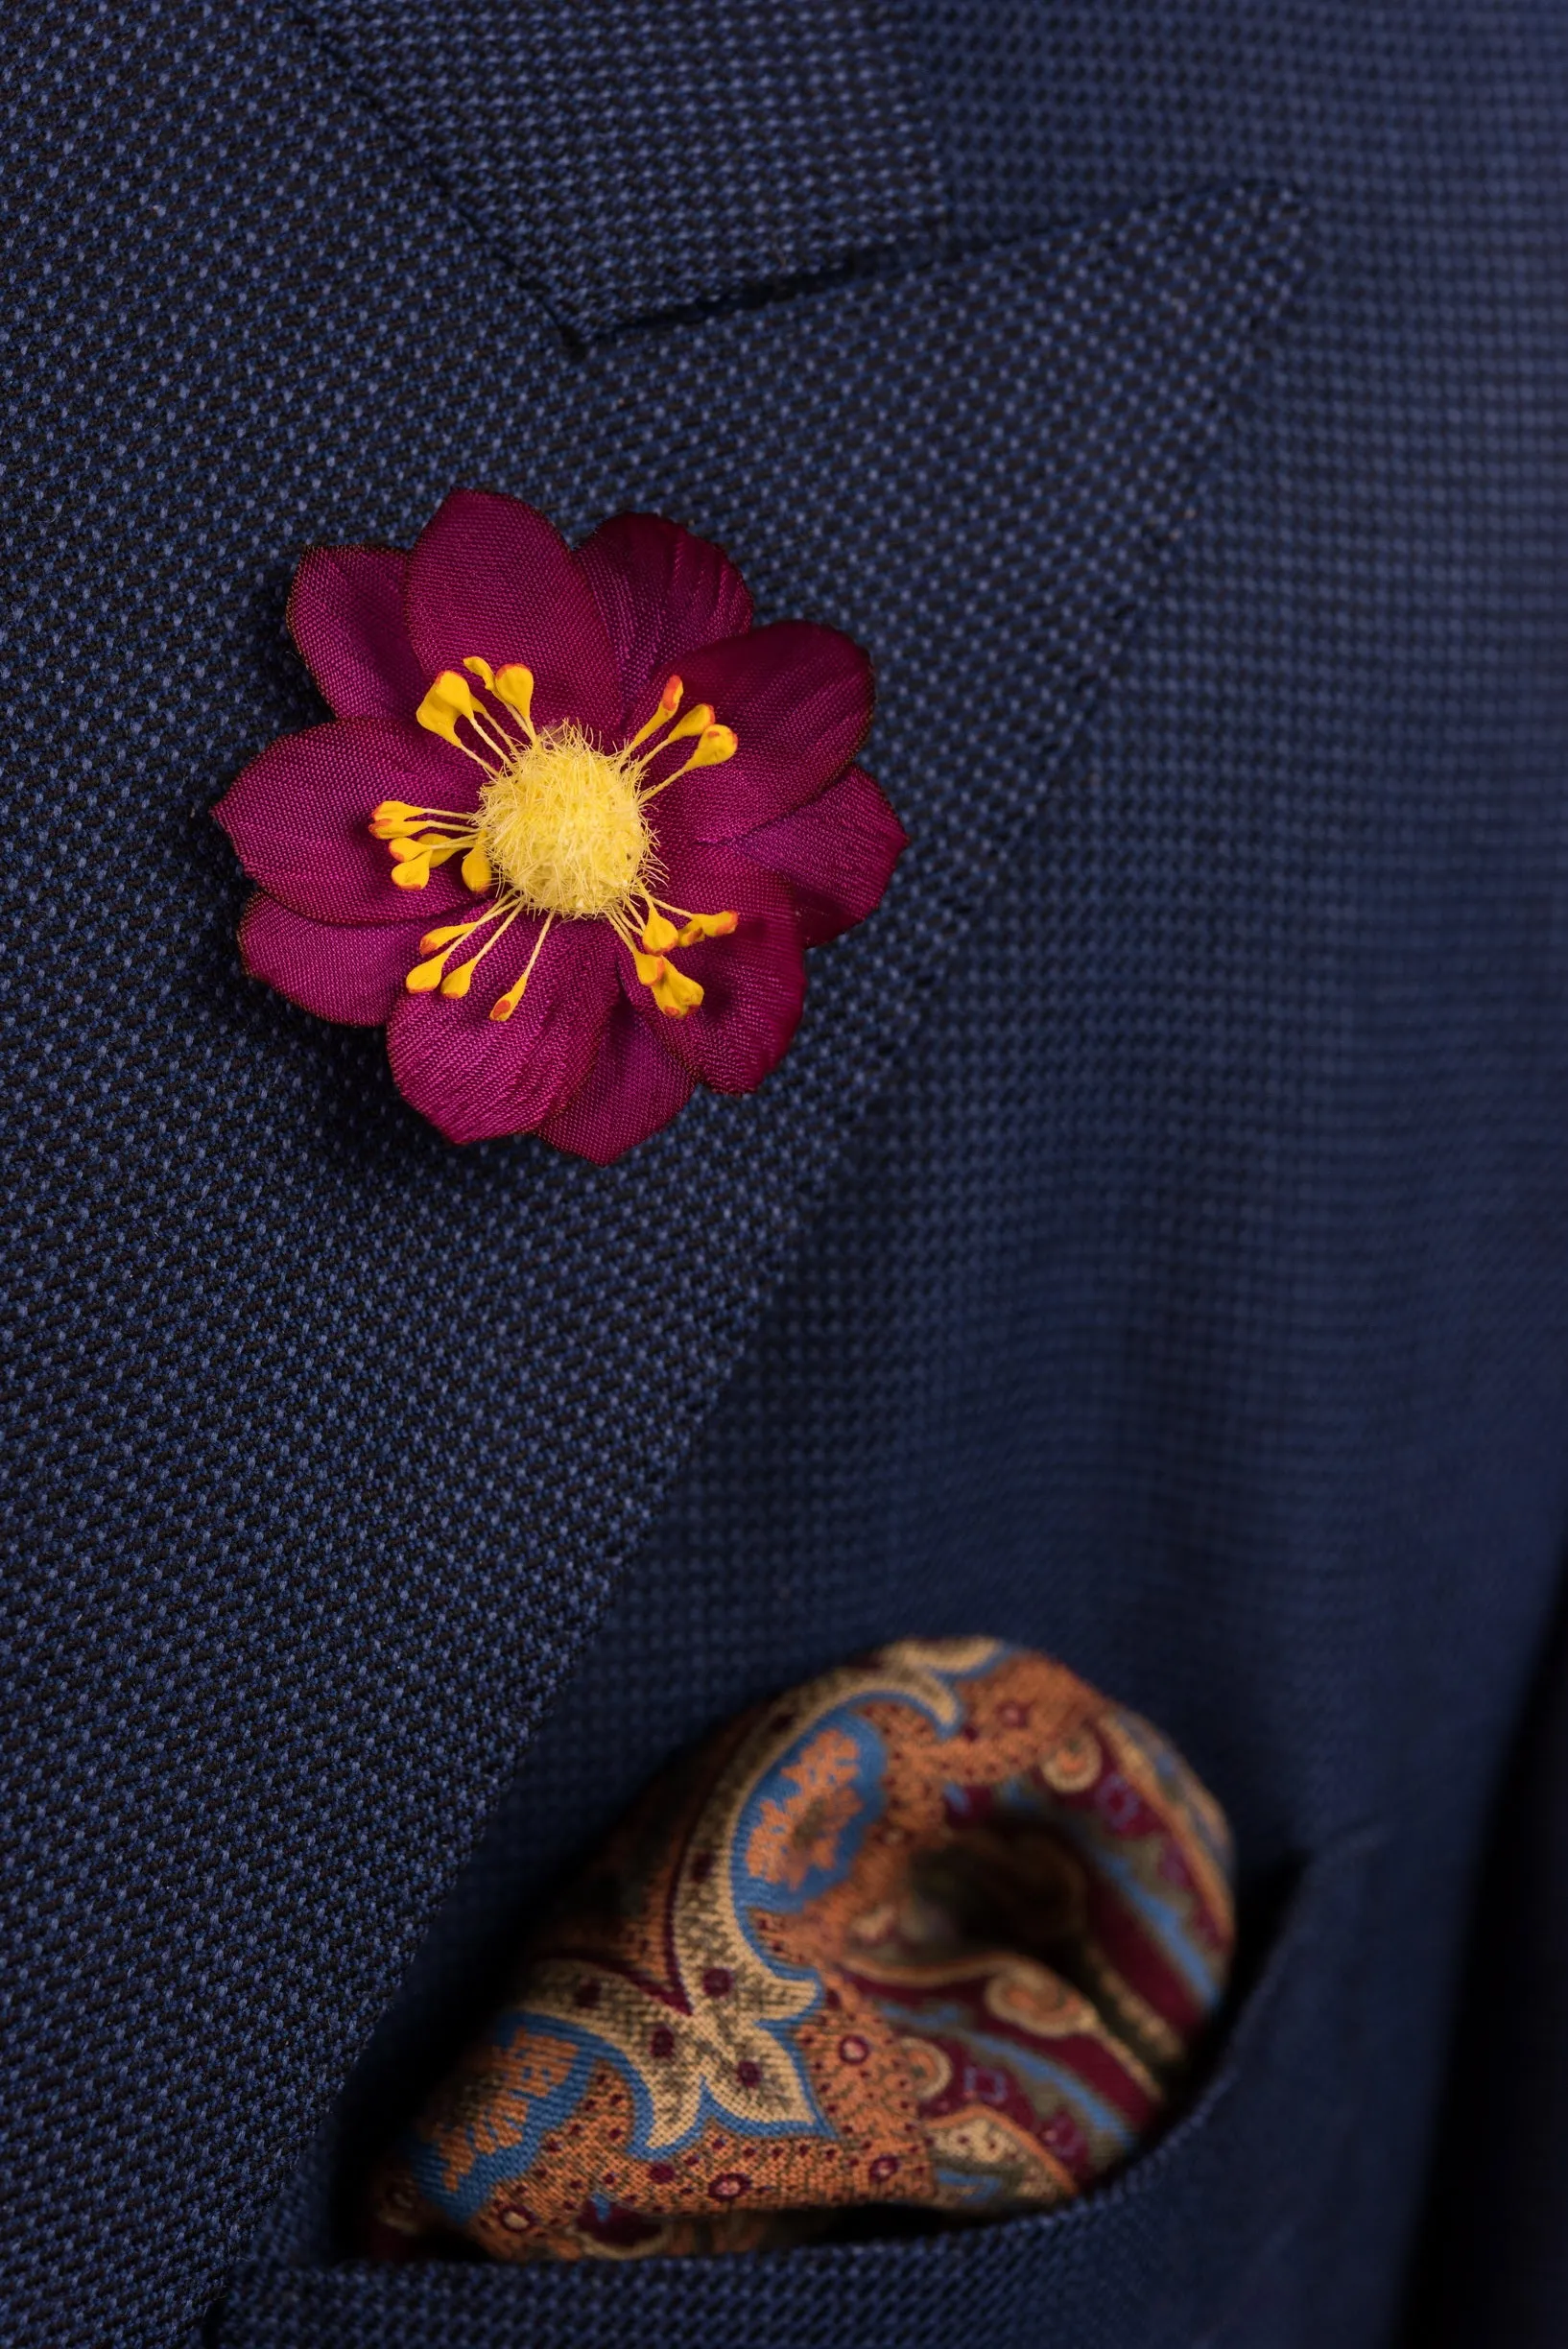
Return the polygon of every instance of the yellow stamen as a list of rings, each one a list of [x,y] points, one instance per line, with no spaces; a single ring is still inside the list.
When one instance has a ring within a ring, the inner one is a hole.
[[[703,987],[667,959],[670,951],[731,935],[740,917],[730,909],[702,914],[664,904],[653,893],[663,879],[655,836],[643,813],[649,801],[686,773],[725,762],[738,749],[737,735],[702,701],[680,714],[685,688],[678,675],[667,678],[654,712],[629,742],[608,750],[570,721],[538,732],[532,720],[535,676],[523,663],[492,664],[474,654],[436,678],[416,712],[419,724],[476,761],[485,775],[476,814],[386,799],[373,809],[368,829],[389,846],[393,883],[404,890],[424,888],[434,870],[458,857],[466,889],[489,901],[473,921],[440,925],[420,939],[421,960],[405,977],[408,990],[463,999],[470,992],[474,970],[523,912],[546,916],[525,971],[490,1008],[489,1017],[503,1022],[516,1009],[555,916],[606,919],[663,1014],[685,1018],[705,1000]],[[651,761],[678,741],[691,745],[683,765],[649,788],[645,780]],[[447,964],[459,941],[485,932],[479,948],[454,969]]]
[[[414,840],[402,838],[391,842],[390,850],[393,863],[392,880],[404,887],[423,886],[432,868],[444,865],[454,856],[472,846],[474,835],[471,829],[445,840],[437,835]],[[403,875],[416,870],[422,875],[420,880],[403,879]]]
[[[555,917],[551,914],[546,916],[534,949],[522,973],[511,988],[492,1005],[488,1016],[491,1021],[502,1022],[510,1018],[523,996]]]
[[[724,724],[713,724],[706,728],[687,762],[685,771],[725,762],[734,755],[738,747],[738,737],[733,729]]]
[[[711,705],[699,702],[670,729],[661,747],[666,748],[677,741],[701,734],[713,724],[715,714]]]
[[[462,835],[470,839],[474,831],[473,818],[462,818],[444,811],[427,813],[416,810],[411,817],[400,817],[368,826],[373,836],[391,842],[399,839],[419,842],[438,840],[444,835]]]
[[[406,831],[411,822],[418,819],[423,811],[410,803],[393,800],[386,800],[378,804],[372,812],[368,827],[374,838],[389,840]]]
[[[732,728],[723,724],[707,724],[683,765],[641,795],[644,803],[694,770],[725,762],[733,756],[738,747],[738,738]]]
[[[454,670],[442,671],[421,701],[416,713],[417,723],[447,741],[455,747],[467,751],[467,747],[460,741],[456,729],[458,720],[464,719],[475,724],[481,713],[468,681]]]
[[[669,1016],[685,1017],[702,1002],[704,991],[701,984],[681,972],[661,954],[641,953],[628,940],[635,974],[640,983],[648,986],[658,1008]]]
[[[531,738],[534,734],[531,710],[535,682],[533,671],[521,664],[506,664],[496,673],[493,687],[496,697],[518,716]]]
[[[485,913],[471,921],[430,932],[421,942],[421,950],[440,940],[444,949],[432,964],[416,966],[419,971],[430,968],[440,972],[457,942],[478,932],[490,928],[490,934],[475,954],[440,979],[440,990],[444,997],[461,999],[468,994],[474,971],[525,909],[519,897],[500,895]],[[404,983],[416,991],[426,991],[437,983],[434,979],[420,979],[416,986],[416,974],[411,973]]]
[[[671,676],[666,684],[654,712],[630,740],[626,747],[628,750],[634,750],[649,737],[662,728],[674,715],[679,704],[683,692],[683,683],[678,676]]]
[[[701,985],[678,970],[673,963],[665,962],[662,975],[653,988],[653,999],[659,1009],[668,1016],[684,1017],[700,1006],[703,999],[704,991]]]
[[[731,935],[738,925],[738,914],[733,911],[724,911],[710,914],[693,914],[678,934],[676,942],[682,946],[689,946],[701,940],[715,938]]]
[[[486,688],[520,718],[530,736],[534,733],[530,713],[535,682],[533,672],[521,663],[505,664],[495,672],[487,661],[478,656],[467,656],[463,666],[480,679]]]

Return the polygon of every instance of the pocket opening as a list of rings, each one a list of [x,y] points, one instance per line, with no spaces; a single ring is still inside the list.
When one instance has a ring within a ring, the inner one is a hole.
[[[357,2261],[310,2267],[255,2262],[241,2271],[208,2329],[211,2349],[423,2349],[436,2340],[482,2341],[491,2349],[617,2349],[647,2333],[679,2349],[688,2341],[736,2340],[749,2349],[843,2349],[898,2338],[902,2349],[962,2341],[984,2330],[993,2349],[1036,2349],[1043,2339],[1115,2337],[1119,2349],[1179,2349],[1219,2337],[1262,2264],[1308,2256],[1300,2218],[1326,2186],[1354,2112],[1354,2042],[1365,1892],[1382,1831],[1358,1827],[1336,1838],[1261,1902],[1248,1963],[1211,2048],[1213,2070],[1192,2102],[1157,2143],[1085,2199],[1051,2212],[750,2256],[521,2266],[447,2261],[392,2268]]]

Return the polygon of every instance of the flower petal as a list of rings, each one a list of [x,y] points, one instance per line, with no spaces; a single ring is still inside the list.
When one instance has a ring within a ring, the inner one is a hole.
[[[862,769],[854,766],[812,801],[772,824],[758,828],[734,844],[737,850],[786,881],[796,899],[803,942],[808,948],[826,942],[864,918],[878,905],[908,838],[876,781]]]
[[[242,915],[238,939],[246,970],[307,1010],[330,1021],[366,1026],[382,1026],[402,996],[404,976],[418,957],[416,936],[406,926],[364,925],[321,922],[297,914],[259,890]]]
[[[409,558],[403,552],[373,545],[311,548],[299,563],[289,598],[286,616],[296,643],[324,699],[339,717],[413,717],[427,684],[409,639],[405,612],[405,581]]]
[[[695,1088],[695,1079],[647,1027],[630,1002],[621,995],[615,1003],[602,1034],[596,1061],[587,1079],[566,1106],[538,1127],[541,1137],[555,1146],[606,1166],[667,1124],[684,1104]]]
[[[533,719],[542,729],[571,718],[607,743],[619,730],[621,695],[618,672],[597,603],[565,543],[545,517],[521,501],[488,492],[459,489],[447,497],[414,547],[407,581],[408,630],[428,680],[476,655],[494,666],[521,662],[535,674]]]
[[[659,1010],[624,952],[618,957],[624,991],[670,1052],[698,1078],[722,1093],[750,1092],[783,1056],[798,1022],[806,990],[803,951],[793,896],[787,885],[729,848],[687,846],[671,860],[670,899],[694,912],[736,911],[741,920],[731,935],[678,950],[672,959],[678,969],[703,985],[703,1002],[681,1019]]]
[[[576,552],[575,558],[595,596],[617,662],[623,692],[623,724],[629,734],[641,724],[667,679],[689,652],[749,630],[753,605],[741,574],[722,549],[665,518],[649,514],[622,514],[604,523]]]
[[[697,652],[681,664],[687,702],[706,701],[738,737],[738,748],[728,761],[685,774],[655,801],[658,832],[707,842],[734,839],[793,811],[821,792],[855,756],[870,724],[873,697],[870,664],[863,651],[840,631],[807,623],[786,622]]]
[[[324,922],[427,925],[457,906],[473,905],[454,864],[434,871],[423,890],[403,890],[393,885],[388,845],[371,839],[367,826],[375,804],[389,797],[470,815],[477,809],[479,771],[472,761],[409,721],[348,718],[278,739],[246,768],[212,812],[232,839],[246,869],[267,891],[296,912]]]
[[[388,1048],[393,1078],[406,1098],[452,1142],[462,1143],[528,1131],[569,1099],[588,1075],[607,1017],[617,1000],[611,933],[599,921],[558,921],[552,926],[517,1008],[504,1023],[489,1018],[490,1007],[525,967],[538,938],[540,922],[524,916],[507,934],[505,961],[499,947],[463,999],[403,993],[388,1025]]]

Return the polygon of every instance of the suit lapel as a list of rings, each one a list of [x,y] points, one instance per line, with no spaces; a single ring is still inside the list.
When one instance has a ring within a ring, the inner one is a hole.
[[[932,140],[918,91],[881,0],[820,0],[809,10],[775,6],[772,0],[683,0],[678,14],[632,0],[563,8],[554,0],[483,0],[460,10],[415,0],[305,0],[298,11],[343,75],[477,234],[542,298],[553,316],[575,337],[592,341],[636,320],[734,297],[758,286],[813,279],[940,234],[942,202]]]
[[[32,1320],[36,1507],[50,1556],[28,1626],[50,1675],[25,1791],[41,1868],[75,1889],[49,1902],[24,1987],[49,2125],[12,2154],[13,2199],[49,2230],[61,2188],[79,2200],[112,2137],[120,2252],[72,2225],[54,2236],[61,2340],[174,2324],[199,2310],[349,2063],[720,1388],[859,1118],[975,921],[993,917],[1011,845],[1112,673],[1186,514],[1195,478],[1296,279],[1296,216],[1268,192],[1220,193],[993,255],[881,276],[572,352],[483,243],[271,26],[150,12],[70,184],[11,248],[70,281],[36,335],[29,396],[54,418],[16,494],[34,500],[12,664],[14,835],[35,840],[29,987],[16,1033],[39,1083],[28,1127],[33,1193],[76,1238]],[[372,1039],[311,1023],[237,976],[231,932],[241,888],[204,810],[246,756],[314,709],[276,627],[292,559],[315,539],[408,538],[458,480],[526,495],[575,534],[621,505],[666,510],[729,544],[770,617],[803,613],[849,630],[876,660],[881,707],[868,756],[915,842],[880,915],[815,963],[802,1033],[779,1076],[745,1103],[705,1099],[650,1146],[603,1173],[524,1143],[451,1151],[398,1103]],[[60,2170],[60,2112],[80,2151]]]

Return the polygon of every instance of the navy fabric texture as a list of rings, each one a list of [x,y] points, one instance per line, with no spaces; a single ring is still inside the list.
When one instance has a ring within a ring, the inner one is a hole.
[[[5,961],[14,1184],[7,1917],[6,2338],[144,2344],[178,2339],[244,2252],[208,2337],[267,2344],[945,2343],[971,2336],[1099,2349],[1392,2338],[1487,1816],[1555,1593],[1568,1515],[1568,769],[1563,415],[1568,31],[1556,9],[1194,0],[920,0],[887,20],[824,6],[756,38],[746,92],[780,154],[799,140],[798,66],[771,90],[772,42],[802,38],[835,88],[885,62],[869,180],[835,134],[804,208],[758,230],[729,174],[683,184],[625,241],[545,205],[553,125],[410,93],[446,11],[226,14],[193,5],[43,9],[4,64],[12,601],[3,644],[17,945]],[[466,2026],[532,1907],[670,1750],[740,1704],[880,1637],[977,1628],[1039,1644],[1161,1720],[1228,1806],[1245,1867],[1244,1982],[1206,2089],[1170,2139],[1105,2194],[1063,2218],[766,2260],[561,2270],[374,2270],[344,2255],[363,2160]],[[704,1103],[606,1174],[520,1145],[449,1152],[395,1099],[374,1039],[316,1025],[237,977],[230,924],[243,893],[204,810],[243,759],[314,704],[277,624],[294,557],[318,538],[410,535],[459,478],[525,494],[577,533],[621,504],[662,507],[730,545],[771,616],[803,612],[866,640],[882,688],[870,757],[915,842],[877,920],[816,962],[802,1038],[756,1100]],[[619,57],[654,117],[679,119],[694,58],[600,37],[612,12],[558,9],[543,36],[584,105]],[[924,91],[951,248],[932,264],[933,181],[906,59]],[[728,314],[576,341],[708,297]]]
[[[1563,2116],[1568,2110],[1568,1613],[1560,1613],[1496,1808],[1469,1960],[1455,2060],[1438,2129],[1438,2157],[1410,2313],[1409,2349],[1462,2349],[1491,2341],[1547,2349],[1562,2339],[1568,2302],[1568,2165],[1563,2152]]]
[[[461,210],[566,325],[589,338],[637,319],[837,271],[939,234],[943,207],[928,123],[901,57],[902,12],[872,0],[835,0],[830,8],[778,6],[775,0],[633,0],[534,1],[312,0],[299,13]],[[484,301],[473,253],[447,252],[456,299]]]

